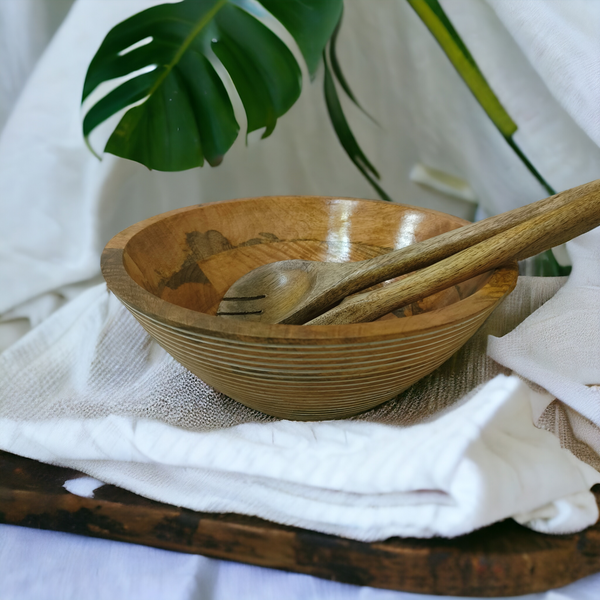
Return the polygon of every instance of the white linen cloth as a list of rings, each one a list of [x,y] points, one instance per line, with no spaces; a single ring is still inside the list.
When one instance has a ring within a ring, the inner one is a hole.
[[[0,62],[3,66],[0,75],[0,131],[1,131],[37,61],[72,5],[73,0],[1,0],[0,5]]]
[[[567,533],[582,529],[598,520],[598,508],[589,488],[600,481],[600,473],[562,448],[554,434],[534,427],[534,418],[554,399],[548,394],[537,394],[518,378],[499,374],[467,398],[450,404],[446,389],[451,379],[467,379],[469,388],[486,376],[467,359],[455,364],[436,391],[439,410],[425,410],[408,425],[398,425],[404,420],[388,417],[386,425],[376,409],[358,419],[319,422],[278,421],[246,408],[217,393],[178,364],[154,342],[103,283],[75,298],[0,356],[0,379],[6,383],[0,391],[0,449],[77,470],[150,498],[196,510],[250,514],[281,523],[366,541],[403,537],[457,536],[510,516],[533,528],[550,533]],[[515,318],[508,306],[495,314],[462,352],[476,361],[486,333]],[[533,291],[523,284],[518,294],[529,299]],[[429,385],[427,378],[415,387]]]
[[[549,392],[558,399],[549,407],[545,416],[546,426],[560,436],[573,435],[596,455],[600,455],[600,228],[566,244],[573,263],[573,270],[567,282],[554,297],[506,336],[500,338],[490,337],[487,351],[493,359]],[[568,427],[568,433],[560,430]]]

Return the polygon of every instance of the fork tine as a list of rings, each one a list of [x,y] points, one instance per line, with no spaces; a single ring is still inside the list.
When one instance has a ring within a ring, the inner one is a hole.
[[[231,313],[233,314],[225,313],[220,313],[220,312],[216,314],[219,318],[226,319],[233,319],[249,321],[260,321],[261,313]]]
[[[222,301],[244,301],[257,300],[261,299],[266,298],[266,295],[262,294],[264,295],[248,296],[231,296],[227,297],[227,296],[222,298]]]
[[[262,300],[267,296],[263,295],[257,296],[223,298],[219,307],[217,314],[217,316],[233,316],[256,315],[260,315],[262,312]]]

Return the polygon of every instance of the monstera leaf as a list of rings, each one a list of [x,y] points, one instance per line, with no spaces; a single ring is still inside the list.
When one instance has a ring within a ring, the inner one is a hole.
[[[112,116],[129,107],[103,149],[107,152],[142,163],[149,168],[164,171],[178,171],[200,166],[206,161],[217,166],[236,139],[239,129],[232,102],[219,72],[226,72],[237,92],[245,110],[249,132],[264,128],[263,138],[271,134],[278,120],[298,99],[301,89],[301,69],[293,53],[268,24],[275,19],[291,34],[303,55],[310,74],[314,75],[324,48],[340,18],[343,0],[184,0],[177,3],[160,5],[136,14],[110,31],[91,63],[85,81],[82,102],[105,82],[119,83],[114,89],[93,102],[84,119],[83,130],[87,143],[93,130]]]

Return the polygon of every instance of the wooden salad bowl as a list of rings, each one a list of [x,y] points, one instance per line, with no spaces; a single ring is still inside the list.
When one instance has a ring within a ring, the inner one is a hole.
[[[107,245],[102,256],[102,271],[109,287],[148,332],[176,360],[215,389],[252,408],[280,418],[306,420],[344,418],[369,409],[392,398],[441,365],[467,341],[516,284],[518,272],[515,262],[478,276],[369,323],[338,325],[276,325],[216,317],[217,307],[228,288],[243,275],[260,265],[287,259],[345,262],[366,259],[467,224],[463,219],[435,211],[380,201],[344,198],[276,196],[211,203],[171,211],[137,223],[115,236]]]

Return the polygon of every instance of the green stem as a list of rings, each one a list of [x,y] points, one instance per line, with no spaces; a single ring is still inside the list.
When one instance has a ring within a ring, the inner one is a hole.
[[[552,250],[548,250],[532,258],[534,276],[562,276],[569,275],[571,271],[571,266],[561,266],[556,259]],[[514,140],[510,137],[505,139],[510,146],[530,172],[539,182],[549,195],[555,195],[556,192],[541,175],[521,150]]]
[[[530,172],[538,181],[544,188],[549,195],[554,195],[557,193],[546,181],[529,160],[516,143],[511,137],[507,137],[506,140],[509,145],[521,160]]]

